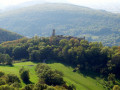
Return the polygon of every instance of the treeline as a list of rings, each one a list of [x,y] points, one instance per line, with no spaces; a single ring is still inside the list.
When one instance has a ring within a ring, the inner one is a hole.
[[[2,43],[0,46],[0,52],[3,54],[7,54],[12,58],[15,60],[20,60],[22,59],[23,61],[30,60],[34,62],[44,62],[51,59],[57,61],[59,61],[65,63],[70,64],[77,67],[78,66],[80,67],[77,69],[82,70],[91,71],[99,73],[103,75],[109,76],[110,74],[114,74],[116,78],[120,78],[120,72],[118,72],[120,68],[120,47],[116,46],[108,47],[109,46],[104,46],[100,43],[96,42],[89,42],[85,40],[81,40],[81,41],[78,40],[73,38],[69,40],[64,39],[60,40],[59,41],[56,37],[46,38],[42,37],[42,38],[36,36],[31,39],[25,38],[9,42]],[[112,82],[112,86],[109,87],[111,88],[115,83],[116,85],[116,82]]]

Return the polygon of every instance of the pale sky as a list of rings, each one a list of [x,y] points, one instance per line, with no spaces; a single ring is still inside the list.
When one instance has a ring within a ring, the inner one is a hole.
[[[95,8],[102,9],[106,8],[107,9],[111,9],[112,8],[114,10],[116,8],[120,9],[120,0],[0,0],[0,9],[4,9],[4,8],[12,5],[16,5],[24,2],[30,1],[34,1],[49,2],[53,2],[57,3],[55,2],[60,3],[58,2],[63,3],[69,3],[77,5],[85,6]]]
[[[5,7],[12,5],[16,5],[27,1],[32,1],[30,0],[0,0],[0,7],[4,8]]]

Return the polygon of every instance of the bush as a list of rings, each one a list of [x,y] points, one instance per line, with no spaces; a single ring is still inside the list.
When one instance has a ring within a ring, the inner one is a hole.
[[[12,74],[7,74],[7,83],[11,83],[9,84],[17,82],[20,83],[20,80],[16,75]]]
[[[68,90],[76,90],[75,86],[73,84],[69,86],[68,85]]]
[[[29,84],[25,86],[22,90],[33,90],[34,86],[33,84]]]
[[[46,64],[38,64],[35,69],[35,71],[39,74],[43,73],[49,70],[51,68]]]
[[[113,90],[120,90],[120,87],[118,85],[114,85]]]
[[[21,79],[26,83],[28,83],[30,78],[29,73],[29,71],[25,69],[24,68],[23,66],[19,71]]]
[[[49,86],[46,90],[56,90],[53,86]]]
[[[61,72],[57,70],[53,70],[46,64],[38,64],[36,67],[36,71],[39,77],[39,78],[44,80],[46,84],[51,85],[60,85],[65,83],[63,80],[63,76],[62,72]]]
[[[0,80],[0,86],[3,85],[5,85],[5,81],[1,79]]]
[[[45,82],[47,83],[45,84],[52,85],[61,85],[65,83],[63,80],[62,74],[61,76],[60,74],[55,71],[57,70],[53,71],[55,70],[49,70],[45,73],[41,75],[43,76],[40,77],[44,78]]]
[[[12,86],[10,87],[20,88],[21,86],[21,84],[17,82],[15,82],[9,86]]]
[[[0,90],[16,90],[12,87],[7,85],[2,85],[1,87],[0,85]]]
[[[47,88],[47,85],[38,83],[36,85],[35,83],[33,90],[43,90]]]
[[[4,72],[0,71],[0,76],[1,78],[4,74]]]

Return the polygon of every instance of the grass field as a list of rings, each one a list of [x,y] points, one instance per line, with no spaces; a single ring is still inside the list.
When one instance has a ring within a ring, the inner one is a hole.
[[[2,71],[6,73],[7,75],[9,73],[17,75],[19,77],[20,77],[19,74],[19,69],[24,66],[25,68],[29,69],[30,73],[30,80],[32,83],[36,83],[38,80],[38,78],[34,70],[35,69],[35,65],[37,64],[30,62],[20,62],[22,63],[17,63],[13,64],[13,66],[12,67],[8,66],[0,66],[0,71]],[[26,84],[22,82],[22,86],[24,87],[25,85]],[[21,81],[22,81],[22,80],[21,79]]]
[[[79,90],[104,90],[104,88],[99,83],[98,84],[96,80],[88,76],[84,76],[83,74],[75,72],[71,72],[73,71],[73,68],[69,66],[66,66],[60,63],[51,63],[53,64],[48,64],[52,69],[56,69],[62,72],[63,72],[64,76],[64,80],[68,83],[67,84],[71,85],[71,84],[75,85],[76,89]],[[30,73],[30,81],[34,83],[36,83],[38,80],[38,78],[34,70],[36,65],[36,63],[28,62],[23,62],[19,63],[15,63],[13,67],[7,66],[0,66],[0,71],[2,71],[6,73],[10,73],[15,74],[18,76],[19,76],[19,69],[24,66],[25,68],[29,69]],[[25,83],[22,82],[22,86],[25,86]]]

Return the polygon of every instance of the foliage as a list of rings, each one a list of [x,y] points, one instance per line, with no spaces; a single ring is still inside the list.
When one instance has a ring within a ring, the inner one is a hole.
[[[22,90],[33,90],[34,85],[33,84],[29,84],[25,86]]]
[[[4,86],[0,86],[0,90],[15,90],[14,87],[13,87],[6,85],[2,85]]]
[[[30,78],[29,73],[28,69],[27,71],[23,66],[19,71],[20,76],[22,80],[26,83],[28,83]]]
[[[19,61],[19,59],[30,60],[34,62],[46,62],[49,60],[53,60],[57,62],[61,62],[66,64],[69,65],[73,65],[71,66],[76,67],[75,70],[76,71],[88,71],[92,72],[97,73],[104,76],[108,76],[107,82],[106,84],[111,90],[115,84],[118,85],[116,82],[116,78],[120,78],[120,72],[118,72],[120,68],[120,51],[118,46],[109,47],[107,46],[103,46],[101,42],[89,42],[85,40],[78,40],[77,38],[73,38],[69,40],[66,39],[60,40],[54,37],[57,41],[55,44],[54,41],[51,40],[52,36],[51,38],[39,37],[35,36],[37,37],[35,37],[28,39],[24,38],[19,40],[19,43],[17,40],[9,43],[5,43],[0,45],[1,53],[1,57],[0,58],[4,58],[2,57],[5,56],[8,58],[8,55],[12,57],[14,57],[14,59]],[[44,82],[45,83],[49,85],[60,85],[64,83],[63,80],[62,74],[55,70],[53,70],[48,66],[45,64],[38,64],[36,67],[36,71],[38,74],[39,78],[42,78]],[[23,73],[29,76],[28,71],[20,69],[21,74],[23,70],[25,72]],[[2,63],[4,59],[2,59],[0,59],[1,64]],[[12,51],[14,53],[8,53]],[[19,49],[23,48],[22,49],[22,50]],[[5,60],[9,60],[7,59],[5,59]],[[26,79],[29,80],[29,79],[30,78]]]
[[[0,52],[0,62],[1,64],[12,65],[12,58],[7,54],[1,54]]]
[[[61,85],[65,83],[63,79],[63,74],[60,72],[59,71],[50,69],[49,65],[48,67],[47,64],[38,64],[36,67],[36,72],[38,73],[39,77],[39,78],[44,80],[46,84],[51,85]]]
[[[47,88],[47,85],[41,84],[40,83],[36,83],[34,86],[33,90],[43,90]]]
[[[4,72],[0,71],[0,76],[1,78],[4,74]]]
[[[120,90],[120,87],[118,85],[114,85],[113,90]]]
[[[12,74],[7,74],[7,83],[10,83],[11,84],[16,82],[20,83],[20,80],[16,75]]]
[[[21,88],[21,84],[17,82],[15,82],[9,86],[16,88]]]
[[[2,75],[1,73],[2,76],[0,78],[0,90],[16,90],[21,87],[21,83],[19,78],[14,74],[6,74],[2,72],[1,71]]]

